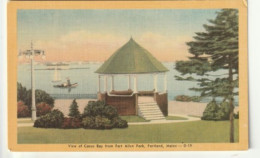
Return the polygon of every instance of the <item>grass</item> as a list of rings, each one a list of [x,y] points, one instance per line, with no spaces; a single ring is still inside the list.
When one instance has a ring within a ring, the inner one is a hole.
[[[201,116],[191,115],[187,115],[191,117],[201,118]]]
[[[34,121],[30,120],[20,120],[18,119],[17,123],[34,123]]]
[[[131,125],[127,128],[123,129],[101,130],[79,129],[46,129],[30,127],[18,127],[18,144],[46,144],[50,143],[54,144],[65,143],[183,143],[206,143],[229,142],[229,121],[194,121],[192,122],[173,123],[167,124],[160,124],[138,125]],[[235,142],[238,142],[238,120],[235,120]]]
[[[189,120],[187,118],[178,116],[168,116],[167,115],[166,120]]]
[[[122,119],[127,121],[128,122],[149,122],[149,120],[145,120],[145,119],[139,116],[120,116]]]

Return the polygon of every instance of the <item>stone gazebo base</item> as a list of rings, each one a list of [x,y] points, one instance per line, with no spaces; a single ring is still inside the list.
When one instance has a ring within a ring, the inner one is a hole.
[[[112,91],[109,93],[106,92],[102,93],[98,93],[98,100],[103,101],[108,105],[110,105],[116,108],[117,108],[119,116],[120,115],[140,115],[140,110],[141,110],[139,105],[146,106],[145,104],[148,103],[152,103],[149,101],[147,102],[142,100],[143,97],[151,97],[151,100],[155,103],[156,103],[163,115],[166,116],[168,115],[168,95],[165,91],[165,93],[160,93],[152,91],[141,91],[136,93],[132,93],[134,92],[130,90],[126,91]]]

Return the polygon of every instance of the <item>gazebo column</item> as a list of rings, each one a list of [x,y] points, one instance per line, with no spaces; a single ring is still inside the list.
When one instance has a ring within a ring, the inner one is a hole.
[[[155,92],[158,92],[157,85],[157,74],[155,74],[154,77],[154,88]]]
[[[107,76],[104,76],[104,92],[107,92]]]
[[[112,74],[111,79],[111,91],[115,90],[114,89],[114,76]]]
[[[164,73],[164,91],[167,92],[167,75],[168,74]]]
[[[128,89],[131,89],[131,76],[129,74],[128,79]]]
[[[100,75],[98,75],[98,92],[101,92],[100,85]]]
[[[135,74],[134,79],[134,93],[137,93],[137,76]]]

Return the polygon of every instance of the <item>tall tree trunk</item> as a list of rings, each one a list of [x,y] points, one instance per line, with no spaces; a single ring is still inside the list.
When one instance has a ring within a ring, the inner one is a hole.
[[[233,99],[234,101],[233,94],[233,79],[232,64],[232,59],[230,54],[229,57],[229,85],[230,83],[229,93],[230,97],[229,95],[229,102],[230,112],[229,116],[230,120],[230,143],[233,143],[234,141],[234,110]]]

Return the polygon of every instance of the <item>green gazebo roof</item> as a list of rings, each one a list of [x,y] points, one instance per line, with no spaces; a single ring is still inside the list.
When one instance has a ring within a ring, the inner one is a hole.
[[[165,66],[154,57],[145,49],[138,44],[131,38],[128,42],[115,52],[109,59],[105,61],[101,67],[97,70],[96,69],[96,73],[105,74],[132,74],[145,73],[149,73],[164,72],[169,71]]]

